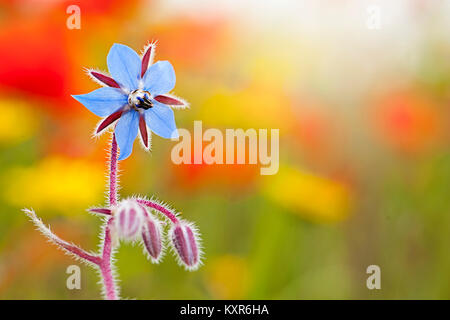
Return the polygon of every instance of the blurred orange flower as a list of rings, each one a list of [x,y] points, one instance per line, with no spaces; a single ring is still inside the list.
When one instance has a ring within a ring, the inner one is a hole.
[[[228,165],[186,164],[182,164],[180,165],[173,165],[173,186],[184,190],[193,191],[207,187],[208,189],[212,187],[225,188],[242,191],[242,190],[252,186],[259,175],[259,166],[255,165]]]
[[[159,44],[158,47],[158,55],[165,57],[169,57],[176,62],[174,66],[178,71],[178,67],[205,67],[210,62],[216,62],[219,55],[223,52],[223,48],[226,43],[227,38],[225,23],[220,21],[216,21],[209,23],[205,21],[201,22],[185,18],[181,18],[173,21],[169,24],[152,25],[147,34],[149,39],[157,40]]]
[[[441,127],[439,106],[427,95],[411,88],[409,89],[399,90],[390,92],[378,98],[375,104],[374,117],[375,126],[377,130],[377,134],[385,141],[399,151],[409,153],[415,153],[423,151],[428,147],[438,140]]]

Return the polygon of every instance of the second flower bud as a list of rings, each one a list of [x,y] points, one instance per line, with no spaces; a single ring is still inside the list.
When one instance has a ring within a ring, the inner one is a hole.
[[[132,198],[121,201],[112,211],[116,233],[119,239],[130,241],[137,240],[139,236],[141,236],[143,245],[149,259],[154,263],[158,263],[162,256],[163,248],[162,229],[161,222],[148,212],[146,208],[140,204],[135,199]]]
[[[159,263],[160,259],[162,256],[163,243],[162,238],[162,229],[161,222],[155,218],[150,214],[146,211],[146,218],[142,230],[142,238],[145,249],[149,257],[153,263]]]

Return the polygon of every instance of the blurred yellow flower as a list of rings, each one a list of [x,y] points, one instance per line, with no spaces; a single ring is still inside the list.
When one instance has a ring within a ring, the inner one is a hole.
[[[252,82],[257,82],[264,85],[271,90],[285,90],[287,86],[294,84],[292,83],[298,84],[298,79],[302,72],[301,64],[305,62],[306,54],[303,50],[302,55],[302,59],[299,61],[296,50],[291,44],[282,41],[277,44],[284,49],[280,50],[265,50],[271,45],[266,42],[262,42],[255,48],[253,48],[253,52],[247,54],[245,58],[246,63],[242,65],[242,71],[247,77],[252,79]]]
[[[241,91],[234,91],[226,89],[219,89],[208,98],[206,100],[202,106],[199,117],[204,120],[207,125],[211,126],[245,128],[283,128],[283,130],[292,127],[294,118],[291,111],[289,100],[281,94],[273,91],[265,87],[254,84],[250,87],[246,88]]]
[[[231,255],[225,255],[216,258],[208,262],[207,269],[207,282],[213,294],[214,298],[219,299],[243,299],[243,298],[248,287],[248,267],[246,261],[239,257]]]
[[[293,167],[287,166],[281,166],[278,174],[265,178],[265,182],[263,186],[263,192],[271,199],[286,208],[293,211],[303,218],[316,222],[333,222],[342,220],[348,217],[351,209],[353,200],[351,192],[347,186],[341,183],[305,172]]]
[[[2,116],[0,118],[0,144],[15,144],[24,141],[34,134],[37,128],[38,124],[35,113],[32,110],[27,104],[22,101],[19,101],[7,99],[0,99],[0,112]]]
[[[50,209],[59,210],[67,212],[74,208],[82,208],[96,204],[101,198],[104,185],[104,178],[101,165],[95,165],[85,160],[66,158],[58,155],[54,155],[44,159],[34,167],[17,167],[10,170],[2,177],[2,184],[7,187],[3,190],[3,196],[6,202],[19,207],[33,207],[37,209]]]

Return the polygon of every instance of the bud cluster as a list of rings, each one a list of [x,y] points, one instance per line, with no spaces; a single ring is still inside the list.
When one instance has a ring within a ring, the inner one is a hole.
[[[130,198],[120,202],[110,211],[113,217],[115,233],[119,240],[132,241],[141,241],[144,251],[150,260],[154,263],[160,263],[167,242],[172,247],[172,251],[176,254],[179,263],[189,270],[194,270],[198,268],[201,256],[201,251],[199,245],[198,234],[195,226],[191,223],[171,217],[170,221],[172,225],[169,231],[169,241],[165,241],[164,236],[164,223],[153,214],[147,210],[146,206],[136,199]]]

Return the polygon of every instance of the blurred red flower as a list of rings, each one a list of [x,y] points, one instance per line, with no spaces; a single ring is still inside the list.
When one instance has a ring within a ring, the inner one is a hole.
[[[35,95],[43,97],[50,97],[57,98],[64,95],[68,86],[68,74],[67,69],[70,63],[67,54],[64,49],[63,29],[48,25],[29,23],[24,23],[18,21],[2,27],[0,31],[0,85],[7,90],[18,91],[21,93]]]

